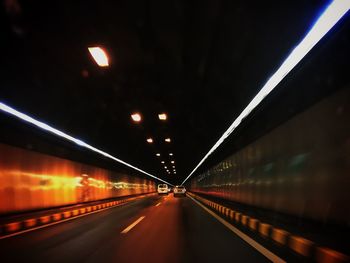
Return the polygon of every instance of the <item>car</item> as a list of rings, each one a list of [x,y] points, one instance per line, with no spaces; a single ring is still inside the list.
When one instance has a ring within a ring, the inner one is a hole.
[[[186,190],[184,186],[175,186],[173,190],[174,197],[175,196],[180,195],[185,196],[186,194]]]
[[[159,184],[157,188],[157,191],[159,195],[166,194],[164,195],[168,195],[169,191],[169,188],[167,184]]]

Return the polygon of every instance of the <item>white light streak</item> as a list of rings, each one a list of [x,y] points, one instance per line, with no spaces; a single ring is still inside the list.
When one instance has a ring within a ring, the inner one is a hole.
[[[150,177],[168,184],[173,185],[166,181],[159,178],[143,170],[115,157],[110,154],[92,146],[83,141],[73,137],[47,124],[37,120],[33,118],[28,115],[21,112],[1,102],[0,103],[0,110],[5,112],[22,120],[32,124],[44,130],[54,134],[65,139],[90,150],[106,157],[124,165],[133,169]]]
[[[192,171],[185,179],[182,183],[183,184],[187,181],[200,166],[224,141],[239,125],[261,102],[286,76],[329,31],[350,9],[350,0],[334,0],[327,8],[319,18],[308,33],[289,55],[284,61],[277,71],[273,74],[257,94],[245,108],[208,152]]]

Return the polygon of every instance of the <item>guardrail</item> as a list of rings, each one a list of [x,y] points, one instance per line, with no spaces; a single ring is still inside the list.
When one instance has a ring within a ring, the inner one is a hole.
[[[96,212],[105,210],[105,209],[113,207],[122,205],[138,199],[144,198],[155,194],[157,193],[150,193],[114,201],[107,201],[92,205],[88,205],[80,208],[73,207],[73,208],[58,212],[57,211],[42,215],[39,216],[34,214],[32,218],[28,218],[21,220],[17,220],[12,222],[8,222],[0,225],[0,239],[14,235],[24,231],[26,232],[32,229],[55,223],[59,223],[61,221],[67,221],[67,220],[80,217],[86,214],[96,213]]]
[[[242,226],[258,234],[264,238],[272,241],[278,245],[286,247],[293,251],[294,253],[319,263],[343,263],[350,262],[350,257],[339,252],[326,247],[318,246],[316,243],[302,237],[293,234],[283,229],[277,228],[272,225],[263,222],[256,218],[251,217],[224,206],[220,204],[204,198],[191,192],[186,193],[221,215],[231,223]]]

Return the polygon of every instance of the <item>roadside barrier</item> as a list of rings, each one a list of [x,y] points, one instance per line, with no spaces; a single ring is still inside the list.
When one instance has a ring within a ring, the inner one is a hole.
[[[283,229],[277,228],[267,223],[262,222],[258,219],[250,217],[241,213],[204,198],[191,192],[186,192],[189,195],[223,216],[233,225],[236,224],[248,228],[249,230],[257,233],[264,238],[272,241],[277,245],[286,247],[302,257],[309,258],[314,262],[321,263],[343,263],[350,262],[350,257],[346,255],[329,248],[321,247],[309,240],[299,236],[294,235]]]
[[[114,201],[110,201],[102,202],[97,205],[92,205],[81,208],[74,208],[59,212],[56,211],[51,213],[27,219],[29,218],[13,222],[10,222],[0,225],[0,238],[8,236],[8,235],[27,230],[55,222],[63,221],[72,218],[77,217],[94,212],[98,211],[128,203],[132,201],[153,195],[156,193],[151,193],[142,195]]]

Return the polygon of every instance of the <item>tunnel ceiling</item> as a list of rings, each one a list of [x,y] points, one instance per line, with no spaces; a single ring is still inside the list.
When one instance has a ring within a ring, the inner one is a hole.
[[[303,36],[328,1],[173,1],[140,1],[136,0],[114,1],[29,1],[10,0],[1,2],[1,17],[2,47],[0,100],[9,104],[145,170],[172,182],[179,182],[186,177],[283,60],[293,47]],[[102,46],[110,57],[110,67],[99,68],[88,53],[89,46]],[[177,174],[168,175],[160,162],[174,159],[176,163]],[[143,119],[141,124],[132,123],[130,116],[135,111],[142,113]],[[168,119],[165,123],[159,120],[157,114],[162,112],[168,113]],[[148,136],[155,140],[152,145],[146,143]],[[163,142],[166,137],[172,138],[171,144]],[[266,113],[258,119],[268,120]],[[218,160],[214,158],[204,168]],[[173,159],[167,155],[174,152]],[[309,72],[318,72],[317,67]],[[250,131],[251,139],[256,135]],[[287,83],[287,90],[293,84]],[[158,151],[163,156],[157,157]]]

